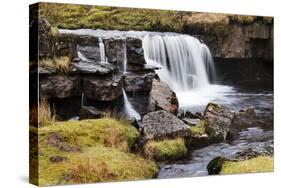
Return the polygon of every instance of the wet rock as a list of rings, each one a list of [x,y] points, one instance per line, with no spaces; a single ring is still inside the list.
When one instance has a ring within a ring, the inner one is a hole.
[[[192,135],[189,143],[189,147],[193,149],[196,149],[204,147],[209,145],[210,144],[210,140],[209,136],[205,133],[203,134],[196,134]]]
[[[127,49],[127,56],[128,64],[146,64],[144,57],[144,52],[142,46],[142,40],[137,38],[128,38],[126,39]]]
[[[40,92],[44,97],[49,98],[64,98],[81,95],[81,91],[80,78],[77,76],[69,76],[57,75],[55,76],[49,76],[45,78],[40,79]]]
[[[206,128],[206,132],[210,137],[213,141],[213,142],[217,142],[225,140],[228,132],[232,123],[234,116],[233,112],[232,112],[227,108],[223,106],[217,104],[211,103],[209,103],[206,108],[204,112],[204,117],[207,121],[208,122],[208,126],[204,127]]]
[[[85,78],[83,82],[83,90],[86,97],[92,100],[103,101],[112,101],[118,98],[122,95],[122,90],[124,82],[124,76],[120,74],[115,74],[117,75],[108,76],[96,77],[98,76],[93,76]]]
[[[83,61],[79,63],[73,63],[72,65],[71,72],[76,73],[88,74],[92,74],[103,75],[111,73],[117,69],[113,66],[114,65],[109,64],[93,63],[95,62],[89,63],[91,62],[83,62]]]
[[[234,157],[233,156],[233,160],[245,160],[253,158],[260,156],[273,156],[274,152],[274,149],[273,142],[269,144],[264,144],[263,146],[255,148],[248,148],[242,151],[236,153]]]
[[[125,79],[125,90],[128,92],[150,92],[150,91],[152,87],[152,81],[154,77],[155,73],[149,72],[147,73],[127,73]]]
[[[168,112],[163,110],[158,110],[160,111],[151,112],[145,115],[142,122],[144,137],[147,140],[153,139],[181,137],[186,137],[190,135],[190,133],[189,126],[187,125],[182,121],[174,115]]]
[[[121,68],[123,63],[124,55],[125,40],[120,38],[109,38],[107,39],[103,39],[105,47],[106,55],[108,59],[108,62],[116,64],[119,64]]]
[[[101,118],[104,114],[105,113],[92,106],[82,106],[80,110],[79,117],[80,115],[80,120],[85,119],[92,119]]]
[[[222,168],[223,162],[227,160],[229,160],[223,157],[217,157],[215,158],[209,162],[207,166],[208,174],[210,175],[214,175],[219,174]]]
[[[241,126],[250,125],[254,124],[256,120],[256,117],[255,108],[251,106],[240,110],[240,111],[234,113],[233,125],[234,124],[236,126]]]
[[[176,94],[170,89],[168,85],[160,81],[158,81],[154,79],[152,82],[152,88],[150,94],[150,100],[149,104],[148,111],[155,111],[161,109],[165,110],[173,114],[177,114],[179,106],[178,100]]]
[[[77,36],[77,49],[83,56],[91,61],[98,62],[100,62],[101,58],[100,55],[99,38],[94,36],[86,35],[81,35]]]
[[[180,118],[182,121],[191,126],[194,126],[198,124],[201,120],[202,119],[198,119],[186,118]]]

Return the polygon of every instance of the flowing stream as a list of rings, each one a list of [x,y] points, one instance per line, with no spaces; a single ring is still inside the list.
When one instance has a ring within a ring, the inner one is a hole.
[[[128,37],[136,37],[142,39],[144,54],[145,59],[148,65],[162,68],[156,71],[162,81],[168,84],[171,89],[175,91],[179,101],[180,110],[187,110],[195,112],[203,112],[206,106],[210,101],[224,105],[233,110],[237,111],[247,106],[254,106],[257,116],[255,123],[233,128],[236,129],[238,136],[231,140],[215,144],[199,149],[189,151],[187,157],[180,161],[175,161],[171,164],[162,164],[158,177],[163,178],[194,176],[208,175],[206,167],[209,161],[218,156],[232,157],[235,153],[249,148],[253,148],[258,150],[263,148],[265,144],[273,144],[273,91],[260,89],[259,91],[245,90],[232,86],[216,84],[216,73],[212,56],[208,47],[198,39],[192,36],[174,33],[170,33],[127,31],[110,31],[82,29],[80,30],[59,30],[65,33],[73,33],[82,35],[89,34],[101,38],[99,45],[100,45],[101,62],[107,62],[102,37],[115,37],[125,39]],[[142,119],[140,115],[133,107],[128,98],[125,90],[123,89],[124,106],[126,114],[139,120]],[[127,73],[127,62],[126,45],[124,45],[123,74]],[[78,53],[79,57],[86,60],[82,55]]]

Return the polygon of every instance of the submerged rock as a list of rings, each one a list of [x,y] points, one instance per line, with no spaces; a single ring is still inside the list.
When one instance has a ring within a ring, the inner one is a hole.
[[[60,75],[62,76],[57,75],[55,76],[49,76],[46,78],[44,78],[40,79],[40,92],[44,97],[49,98],[66,98],[74,96],[78,96],[81,95],[81,91],[80,78],[77,76],[66,76]]]
[[[145,140],[156,139],[167,138],[182,137],[186,137],[190,135],[190,131],[189,128],[191,128],[174,115],[168,112],[163,110],[158,110],[160,111],[151,112],[145,115],[142,122],[144,138]]]
[[[124,80],[124,76],[120,74],[116,75],[112,75],[112,76],[101,77],[89,76],[83,80],[83,90],[86,97],[92,100],[103,101],[112,101],[116,99],[122,95],[122,91]]]
[[[149,109],[150,113],[151,111],[155,111],[160,109],[165,110],[173,114],[177,114],[179,106],[178,100],[176,94],[170,89],[168,85],[160,81],[158,81],[154,79],[152,82],[152,88],[150,94],[150,98]]]
[[[234,113],[234,117],[233,122],[234,125],[239,126],[251,125],[255,122],[256,118],[255,108],[252,106],[239,110],[241,111],[239,111]]]
[[[211,103],[209,103],[206,108],[204,113],[204,117],[207,121],[208,122],[208,126],[204,127],[206,128],[206,132],[214,142],[222,141],[226,139],[227,134],[230,129],[234,115],[229,109],[223,106],[217,104]]]

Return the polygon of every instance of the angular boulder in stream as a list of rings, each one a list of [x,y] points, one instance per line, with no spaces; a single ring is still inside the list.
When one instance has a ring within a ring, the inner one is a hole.
[[[210,103],[209,103],[206,108],[204,112],[204,117],[207,121],[209,126],[205,126],[206,132],[209,136],[212,141],[213,142],[217,142],[225,140],[228,132],[232,123],[234,116],[233,112],[232,112],[227,108],[218,104]]]
[[[178,111],[179,105],[177,97],[175,93],[170,89],[168,85],[163,82],[154,79],[152,83],[152,88],[150,94],[149,111],[155,111],[160,109],[165,110],[171,113],[176,115]]]
[[[83,84],[83,90],[86,97],[92,100],[103,101],[112,101],[116,99],[122,95],[122,90],[124,82],[124,76],[120,74],[119,74],[114,75],[105,77],[104,76],[100,77],[96,76],[90,76],[84,79]]]
[[[164,110],[158,110],[160,111],[151,112],[147,114],[143,117],[142,125],[143,129],[144,137],[145,140],[157,139],[166,138],[187,137],[190,135],[190,127],[174,115]]]
[[[155,75],[155,73],[151,72],[145,72],[141,73],[128,73],[126,74],[125,83],[125,90],[128,92],[150,92],[152,87],[152,81]]]

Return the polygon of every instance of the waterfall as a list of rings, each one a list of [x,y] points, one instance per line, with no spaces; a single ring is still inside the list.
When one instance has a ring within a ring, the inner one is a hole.
[[[123,46],[123,74],[126,74],[127,70],[127,52],[126,41]]]
[[[214,71],[213,60],[210,52],[207,46],[194,37],[187,35],[173,35],[169,34],[161,35],[148,35],[143,36],[143,42],[144,54],[146,62],[153,65],[157,64],[162,66],[162,69],[158,73],[161,80],[165,82],[175,91],[188,91],[197,88],[203,87],[209,85],[208,71],[211,75]]]
[[[99,41],[100,55],[100,59],[101,63],[106,63],[107,62],[107,58],[105,52],[105,47],[103,41],[101,37],[99,37]]]
[[[126,92],[123,87],[122,91],[123,93],[124,103],[125,111],[129,118],[135,118],[137,120],[141,120],[141,117],[139,113],[137,112],[136,111],[133,107],[129,100],[128,99]]]

